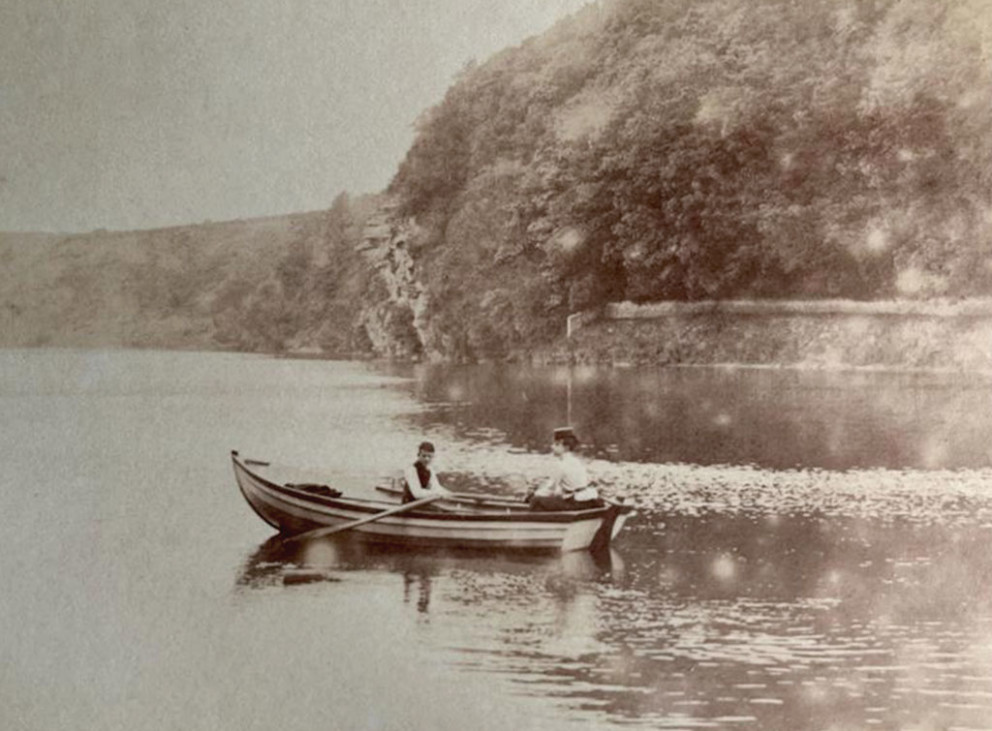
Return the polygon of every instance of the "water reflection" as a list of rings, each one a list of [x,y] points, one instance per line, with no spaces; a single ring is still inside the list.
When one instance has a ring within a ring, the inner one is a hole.
[[[992,716],[992,558],[985,549],[992,530],[975,525],[947,531],[932,527],[798,516],[713,516],[639,517],[632,526],[623,551],[594,556],[583,551],[557,556],[503,556],[458,552],[417,553],[337,539],[288,547],[273,537],[249,557],[237,581],[242,588],[287,591],[301,573],[310,572],[316,582],[332,581],[321,592],[361,591],[367,575],[397,576],[395,601],[429,622],[430,643],[445,650],[447,662],[466,671],[506,676],[521,694],[550,698],[567,714],[662,727],[842,728],[973,725]]]
[[[397,573],[403,577],[403,599],[406,604],[416,595],[418,609],[426,611],[430,604],[431,578],[441,575],[473,575],[486,576],[537,575],[547,577],[548,587],[559,586],[559,593],[573,593],[581,582],[608,580],[619,581],[626,576],[623,559],[615,549],[598,552],[579,551],[562,554],[548,553],[498,553],[477,549],[419,549],[413,553],[405,547],[361,541],[345,535],[300,542],[286,542],[277,534],[261,544],[248,558],[236,580],[237,587],[253,589],[341,580],[348,572],[372,571]],[[470,586],[467,595],[473,601],[484,597],[474,595]]]
[[[587,367],[453,366],[427,365],[412,370],[415,396],[429,408],[409,418],[422,428],[443,424],[454,428],[458,438],[475,443],[496,442],[533,451],[545,450],[550,430],[566,422],[574,424],[585,441],[587,455],[626,461],[679,462],[698,464],[750,464],[773,468],[810,467],[841,469],[873,467],[936,469],[992,466],[992,411],[986,407],[992,397],[992,382],[982,375],[735,369],[620,369]]]

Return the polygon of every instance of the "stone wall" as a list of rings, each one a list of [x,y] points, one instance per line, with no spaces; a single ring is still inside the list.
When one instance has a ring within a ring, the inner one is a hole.
[[[573,329],[563,348],[544,359],[591,363],[680,365],[729,364],[834,368],[866,367],[992,371],[992,300],[972,300],[955,302],[852,302],[848,301],[784,302],[658,303],[649,305],[615,304],[606,308],[597,319]]]

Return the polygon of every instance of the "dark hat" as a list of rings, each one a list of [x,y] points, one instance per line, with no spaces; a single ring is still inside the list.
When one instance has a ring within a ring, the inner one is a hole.
[[[420,444],[418,450],[419,451],[431,453],[433,454],[435,451],[434,445],[430,442],[425,441]]]
[[[554,428],[553,435],[553,441],[560,441],[566,444],[569,449],[573,449],[578,445],[579,441],[574,432],[573,428],[569,427]]]

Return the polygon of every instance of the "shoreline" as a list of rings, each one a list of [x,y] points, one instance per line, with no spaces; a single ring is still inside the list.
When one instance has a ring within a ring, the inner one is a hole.
[[[11,351],[21,350],[112,351],[125,350],[170,352],[243,354],[297,360],[322,360],[417,366],[501,366],[561,367],[576,368],[586,367],[622,369],[641,368],[740,370],[756,370],[867,374],[964,376],[992,379],[992,367],[973,368],[952,365],[924,366],[915,364],[881,363],[858,364],[848,363],[828,363],[812,361],[763,363],[728,361],[696,362],[662,362],[590,359],[573,350],[521,352],[502,360],[481,359],[469,362],[439,359],[380,357],[367,353],[316,352],[310,349],[300,351],[288,350],[252,350],[222,346],[210,347],[201,343],[191,344],[147,345],[114,343],[62,344],[50,342],[42,345],[0,344],[0,349]]]

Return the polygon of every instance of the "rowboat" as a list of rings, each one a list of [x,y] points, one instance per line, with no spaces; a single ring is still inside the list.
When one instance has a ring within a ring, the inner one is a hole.
[[[268,462],[242,458],[235,450],[231,455],[236,481],[243,496],[260,518],[287,536],[355,523],[349,532],[362,540],[405,546],[537,551],[568,551],[606,548],[617,535],[632,512],[632,506],[607,500],[602,507],[570,511],[536,511],[520,500],[462,493],[396,514],[385,514],[401,505],[399,496],[391,489],[369,491],[370,495],[348,495],[328,484],[291,482],[287,478],[288,472]]]

